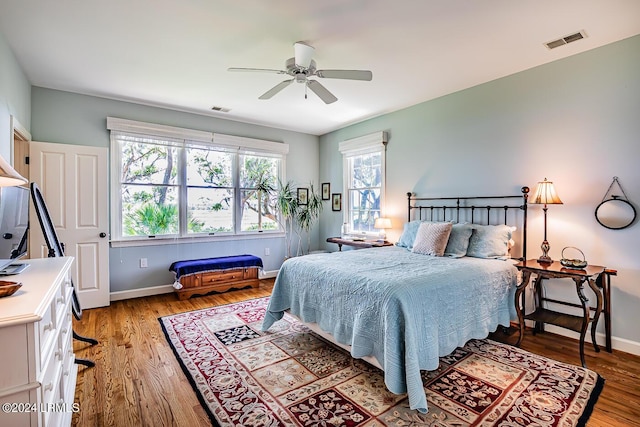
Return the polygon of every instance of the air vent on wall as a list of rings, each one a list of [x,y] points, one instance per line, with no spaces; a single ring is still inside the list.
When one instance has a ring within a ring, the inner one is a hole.
[[[586,38],[586,33],[583,31],[582,31],[566,36],[556,40],[545,43],[545,46],[549,49],[553,49],[567,44],[573,42]]]
[[[214,106],[210,108],[212,109],[210,110],[218,112],[222,112],[226,113],[230,111],[230,108],[227,108],[218,106]]]

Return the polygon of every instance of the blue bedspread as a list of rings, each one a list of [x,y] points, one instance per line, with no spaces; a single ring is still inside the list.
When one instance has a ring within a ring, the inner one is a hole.
[[[282,266],[277,277],[262,328],[264,332],[288,310],[306,322],[316,322],[322,330],[330,333],[336,341],[351,346],[352,357],[374,356],[383,368],[386,386],[391,391],[398,394],[408,392],[410,408],[427,412],[427,402],[419,370],[433,370],[438,367],[439,357],[447,355],[473,338],[484,338],[500,325],[508,326],[511,319],[515,319],[514,293],[517,282],[517,270],[510,261],[469,258],[432,257],[413,253],[399,247],[386,247],[301,256],[289,259]]]
[[[183,276],[196,273],[208,271],[216,271],[248,267],[257,267],[262,268],[263,264],[262,259],[256,256],[244,254],[244,255],[199,259],[173,262],[168,269],[176,274],[176,280]]]

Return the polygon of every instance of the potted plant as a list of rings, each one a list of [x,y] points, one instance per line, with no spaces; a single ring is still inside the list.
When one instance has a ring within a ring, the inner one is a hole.
[[[318,219],[323,209],[323,206],[321,196],[316,192],[312,183],[311,182],[307,200],[307,204],[299,206],[296,219],[299,228],[307,234],[307,253],[310,253],[311,247],[311,242],[310,231],[312,226]]]
[[[287,181],[286,183],[279,182],[277,193],[277,201],[276,205],[279,212],[278,219],[285,232],[285,243],[286,247],[285,258],[291,258],[291,244],[294,231],[294,222],[297,215],[298,207],[297,194],[291,181]]]
[[[291,181],[285,183],[279,182],[279,186],[277,192],[277,206],[279,213],[279,219],[281,226],[285,229],[286,249],[286,258],[293,256],[292,251],[292,246],[294,234],[297,236],[298,243],[295,255],[300,255],[304,253],[302,246],[302,232],[307,233],[307,254],[310,250],[311,240],[309,233],[313,225],[318,219],[323,208],[321,196],[316,192],[312,183],[306,197],[306,205],[299,202],[297,189]]]

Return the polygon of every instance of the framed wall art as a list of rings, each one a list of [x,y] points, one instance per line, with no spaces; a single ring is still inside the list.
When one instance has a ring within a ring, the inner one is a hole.
[[[307,205],[308,203],[308,188],[298,188],[297,191],[298,204],[301,205]]]
[[[330,183],[322,183],[321,192],[321,196],[322,200],[330,200]]]
[[[342,203],[342,197],[341,193],[333,193],[332,196],[332,211],[341,211]]]

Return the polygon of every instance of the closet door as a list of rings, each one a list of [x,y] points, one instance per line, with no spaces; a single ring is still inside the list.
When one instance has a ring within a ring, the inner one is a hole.
[[[71,276],[82,308],[90,308],[108,306],[110,302],[109,286],[108,231],[108,197],[107,148],[30,141],[30,180],[37,183],[43,195],[60,241],[65,245],[65,255],[76,257]],[[46,257],[48,251],[35,214],[32,209],[31,224],[30,245],[32,257]]]

